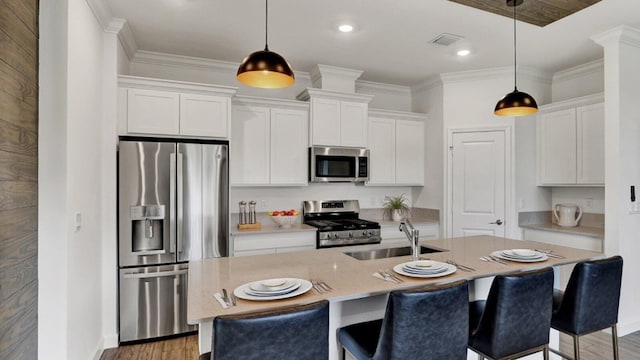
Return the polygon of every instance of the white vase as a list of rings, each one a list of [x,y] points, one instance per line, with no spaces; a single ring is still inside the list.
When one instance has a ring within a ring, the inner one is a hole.
[[[391,214],[392,216],[392,220],[395,221],[401,221],[402,219],[402,213],[400,210],[396,209],[394,209]]]

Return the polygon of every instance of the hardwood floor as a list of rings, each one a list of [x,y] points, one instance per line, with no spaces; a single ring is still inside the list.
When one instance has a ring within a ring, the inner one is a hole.
[[[99,360],[198,360],[199,355],[198,350],[198,339],[197,335],[189,335],[187,336],[152,342],[130,345],[121,346],[117,348],[106,349]]]
[[[118,348],[106,349],[99,360],[198,360],[198,353],[197,334],[188,336],[154,342],[132,345],[122,346]],[[595,360],[612,359],[611,335],[601,332],[580,337],[581,360]],[[620,360],[636,360],[640,358],[640,331],[619,338],[619,346]],[[571,337],[561,334],[561,351],[569,353],[573,350]]]

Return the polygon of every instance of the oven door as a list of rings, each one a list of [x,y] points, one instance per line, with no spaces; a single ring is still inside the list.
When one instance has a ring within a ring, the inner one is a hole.
[[[369,150],[357,148],[341,148],[319,147],[311,147],[309,161],[309,177],[310,182],[363,182],[368,180],[368,162]]]

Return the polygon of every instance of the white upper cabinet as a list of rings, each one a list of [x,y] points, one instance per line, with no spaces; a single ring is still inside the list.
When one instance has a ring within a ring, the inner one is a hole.
[[[138,135],[165,135],[228,139],[229,135],[230,121],[231,96],[235,94],[237,88],[165,80],[126,76],[119,76],[119,112],[118,131],[119,135],[133,134]]]
[[[229,127],[231,100],[229,97],[181,93],[180,96],[180,135],[201,136],[221,138],[227,138],[229,134]]]
[[[604,184],[604,107],[602,101],[602,93],[572,100],[541,106],[537,120],[537,154],[538,184],[542,186],[551,186],[555,185],[568,186],[600,186]]]
[[[242,96],[236,96],[234,100],[232,115],[232,137],[230,144],[230,175],[232,186],[306,186],[308,182],[307,168],[308,136],[308,104],[284,100],[264,99]]]
[[[308,88],[298,96],[299,100],[310,101],[310,145],[329,146],[366,147],[367,143],[368,123],[367,118],[369,102],[374,96],[361,94],[337,92],[312,88]]]
[[[426,116],[422,114],[377,110],[370,110],[369,115],[368,147],[370,151],[370,177],[367,185],[399,185],[424,186],[425,156],[425,126]]]
[[[605,164],[605,154],[604,135],[605,131],[604,124],[604,103],[590,105],[580,107],[576,109],[577,129],[577,182],[580,184],[604,184]]]
[[[140,89],[129,89],[127,96],[127,113],[129,120],[127,124],[127,131],[133,133],[146,133],[175,135],[179,134],[179,94],[174,92]]]

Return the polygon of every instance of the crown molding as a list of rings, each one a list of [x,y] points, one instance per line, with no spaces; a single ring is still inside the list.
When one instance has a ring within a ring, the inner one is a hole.
[[[436,75],[429,78],[421,82],[410,87],[410,90],[412,94],[419,92],[431,90],[443,86],[443,82],[441,77],[440,75]]]
[[[371,117],[377,117],[394,119],[409,120],[414,120],[423,121],[427,119],[427,114],[423,113],[420,113],[401,111],[382,109],[374,109],[370,108],[368,111],[368,115]]]
[[[109,29],[112,18],[113,17],[109,7],[104,0],[86,0],[86,2],[92,11],[95,17],[104,31],[106,31]]]
[[[382,93],[391,95],[404,96],[411,96],[411,88],[407,86],[388,84],[376,82],[367,81],[363,80],[356,80],[355,84],[357,93],[366,93],[370,91],[377,93]]]
[[[473,81],[492,80],[502,77],[512,76],[514,71],[513,66],[505,67],[484,69],[447,73],[440,74],[443,84]],[[524,66],[517,66],[516,70],[519,79],[525,78],[535,80],[550,85],[552,82],[552,76],[547,72],[533,68]]]
[[[133,88],[137,88],[168,91],[179,92],[186,92],[231,97],[236,94],[238,88],[235,87],[209,84],[171,80],[150,78],[126,75],[118,75],[118,84],[120,87]]]
[[[291,109],[308,111],[310,106],[309,102],[305,102],[301,101],[284,99],[270,98],[259,97],[242,95],[234,95],[231,102],[235,105],[252,106],[275,106],[279,108],[286,108]]]
[[[606,31],[596,35],[592,36],[591,39],[598,44],[604,47],[610,45],[610,44],[621,43],[631,46],[640,47],[640,30],[634,27],[626,25],[622,25],[615,28]]]
[[[119,26],[117,33],[119,40],[129,61],[133,59],[138,50],[138,47],[135,38],[127,21],[123,19],[115,18],[110,23],[114,25]]]
[[[603,92],[570,99],[559,101],[539,106],[539,110],[541,113],[553,111],[556,111],[579,106],[584,106],[604,102],[604,93]]]
[[[329,90],[313,88],[308,87],[299,94],[296,98],[302,101],[307,101],[314,97],[328,98],[332,99],[341,100],[351,101],[364,103],[368,103],[376,96],[372,95],[353,93],[348,93]]]
[[[578,78],[592,74],[600,74],[604,72],[604,59],[600,59],[580,65],[567,69],[559,71],[553,74],[552,78],[553,82],[559,82],[572,80]]]
[[[137,50],[130,62],[134,63],[156,65],[186,68],[197,70],[201,70],[229,74],[235,74],[240,64],[238,63],[205,58],[154,52],[143,50]],[[311,79],[308,72],[294,71],[296,79]]]

